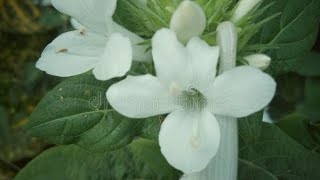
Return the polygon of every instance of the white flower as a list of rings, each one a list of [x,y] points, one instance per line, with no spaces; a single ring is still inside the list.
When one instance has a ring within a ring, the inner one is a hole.
[[[252,54],[254,55],[250,55],[243,58],[250,64],[248,65],[258,68],[262,70],[264,70],[268,68],[271,62],[271,58],[268,56],[264,54]]]
[[[236,117],[243,117],[258,111],[265,107],[271,100],[275,92],[275,82],[271,77],[260,70],[249,66],[243,66],[232,69],[216,77],[216,70],[219,54],[219,47],[211,47],[198,37],[194,37],[187,43],[186,47],[178,41],[174,31],[166,29],[160,29],[154,36],[152,40],[152,52],[157,75],[156,77],[151,75],[133,76],[129,76],[124,80],[111,86],[107,92],[107,99],[113,108],[125,116],[132,118],[143,118],[170,113],[163,122],[159,136],[159,143],[161,147],[161,151],[171,165],[187,174],[200,171],[204,169],[217,152],[219,146],[220,134],[219,125],[214,115],[220,115]]]
[[[240,0],[238,3],[234,13],[231,19],[231,21],[235,23],[242,19],[244,17],[258,5],[262,0]]]
[[[204,31],[206,26],[206,16],[204,12],[200,6],[194,2],[189,0],[185,0],[180,3],[180,4],[171,17],[170,28],[171,29],[175,31],[179,40],[184,44],[188,42],[192,37],[201,35]]]
[[[132,59],[142,61],[151,59],[151,53],[145,53],[146,47],[137,45],[139,43],[143,42],[142,38],[129,31],[112,21],[112,16],[115,12],[117,0],[52,0],[53,6],[60,11],[72,17],[85,27],[77,30],[64,33],[58,37],[46,47],[36,65],[38,69],[45,71],[49,74],[62,77],[67,77],[77,75],[88,71],[92,69],[96,78],[100,80],[107,80],[115,77],[124,76],[131,66]]]

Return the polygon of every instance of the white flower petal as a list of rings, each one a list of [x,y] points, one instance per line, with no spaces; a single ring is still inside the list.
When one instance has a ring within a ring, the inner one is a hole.
[[[115,84],[110,87],[107,92],[107,98],[111,106],[117,111],[125,116],[132,118],[142,118],[169,113],[178,108],[176,103],[174,99],[170,96],[168,88],[164,87],[159,80],[155,77],[151,75],[135,76],[128,76],[126,79]]]
[[[36,65],[36,67],[43,71],[45,71],[49,74],[61,77],[67,77],[77,75],[85,72],[95,67],[95,65],[99,60],[100,55],[104,52],[105,43],[106,39],[102,36],[97,35],[93,33],[87,32],[81,33],[77,30],[75,31],[71,31],[60,35],[51,43],[46,47]]]
[[[157,31],[152,40],[152,53],[157,75],[158,78],[165,84],[169,86],[174,83],[178,87],[184,90],[189,83],[190,78],[187,77],[191,75],[190,63],[186,48],[179,42],[173,30],[166,29],[162,29]]]
[[[180,4],[176,10],[173,14],[171,18],[170,27],[170,29],[173,29],[177,34],[178,39],[183,43],[185,44],[193,37],[201,35],[204,31],[206,26],[206,17],[205,13],[201,7],[196,3],[192,1],[188,0],[183,0]]]
[[[83,25],[92,30],[100,33],[105,34],[109,32],[111,27],[110,25],[112,22],[112,16],[116,8],[117,0],[52,0],[52,3],[55,8],[61,12],[70,16],[71,16]]]
[[[220,136],[219,124],[215,118],[210,112],[206,111],[199,112],[185,111],[175,111],[167,116],[161,127],[159,138],[159,142],[161,149],[162,153],[170,164],[177,169],[182,171],[187,174],[200,171],[205,168],[211,159],[213,158],[217,151],[219,146]]]
[[[107,80],[116,77],[120,77],[126,74],[129,70],[131,66],[132,62],[132,53],[131,44],[129,38],[125,37],[119,33],[115,33],[111,35],[112,36],[108,39],[104,53],[101,57],[101,59],[94,68],[93,73],[98,80]]]
[[[113,30],[114,32],[118,32],[126,36],[131,40],[133,51],[133,60],[138,61],[149,61],[152,59],[151,52],[151,51],[146,52],[146,51],[148,47],[144,45],[139,45],[139,43],[141,43],[145,41],[144,39],[137,35],[129,31],[123,27],[117,24],[118,23],[113,23]]]
[[[213,85],[206,95],[208,98],[208,103],[211,110],[214,114],[224,115],[228,116],[237,117],[244,117],[256,112],[262,109],[270,103],[275,94],[276,84],[272,77],[258,69],[248,66],[241,66],[228,71],[216,77]]]
[[[71,24],[74,29],[83,30],[87,29],[84,27],[86,26],[84,26],[78,22],[78,21],[73,18],[71,18],[70,21]]]
[[[218,63],[219,53],[219,48],[217,47],[211,47],[204,41],[197,37],[193,37],[189,42],[188,41],[187,48],[191,62],[191,63],[193,79],[192,84],[196,86],[198,90],[202,92],[207,90],[208,86],[208,84],[212,83],[216,75],[217,61]]]

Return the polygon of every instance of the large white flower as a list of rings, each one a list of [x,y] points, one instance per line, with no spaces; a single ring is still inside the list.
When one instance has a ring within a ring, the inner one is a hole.
[[[36,67],[52,75],[63,77],[67,77],[77,75],[88,71],[92,69],[96,78],[100,80],[107,80],[115,77],[124,76],[131,66],[132,59],[141,61],[145,61],[151,58],[151,53],[145,53],[146,47],[137,45],[144,41],[142,38],[127,30],[114,22],[112,18],[116,8],[117,0],[52,0],[53,6],[61,12],[71,16],[85,27],[74,31],[67,32],[59,36],[50,44],[46,47],[36,65]]]
[[[211,47],[202,40],[197,37],[192,38],[187,44],[186,47],[179,42],[173,30],[163,29],[157,32],[152,39],[153,55],[157,76],[148,75],[138,76],[129,76],[124,80],[111,86],[107,92],[107,97],[109,102],[113,108],[125,116],[133,118],[142,118],[169,113],[162,125],[159,137],[159,143],[161,147],[161,151],[171,165],[187,174],[204,169],[217,152],[219,146],[220,134],[219,125],[214,115],[224,115],[236,117],[243,117],[262,109],[270,102],[275,92],[275,82],[270,76],[264,73],[259,69],[247,66],[242,66],[228,71],[216,77],[216,71],[219,54],[219,47]]]

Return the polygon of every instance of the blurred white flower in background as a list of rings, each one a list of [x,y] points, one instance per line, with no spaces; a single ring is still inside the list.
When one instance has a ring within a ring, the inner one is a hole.
[[[49,74],[62,77],[67,77],[77,75],[93,69],[93,73],[98,80],[107,80],[116,77],[124,76],[131,66],[132,59],[140,61],[148,61],[151,57],[151,53],[145,53],[146,47],[137,45],[144,41],[142,38],[127,30],[114,22],[112,18],[116,8],[117,0],[67,0],[52,0],[52,4],[57,10],[70,16],[85,27],[74,31],[67,32],[59,36],[50,44],[46,47],[36,65],[38,69],[45,71]]]

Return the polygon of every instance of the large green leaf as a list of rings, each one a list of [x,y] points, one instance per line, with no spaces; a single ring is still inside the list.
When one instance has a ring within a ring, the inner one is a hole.
[[[311,121],[316,122],[320,122],[320,109],[319,111],[320,105],[320,79],[319,77],[317,78],[309,78],[306,80],[305,91],[305,99],[303,111],[308,116]]]
[[[320,53],[314,52],[312,52],[305,57],[303,61],[301,61],[297,69],[297,71],[300,75],[305,76],[312,77],[316,76],[320,76],[320,69],[319,71],[320,63]]]
[[[156,135],[150,135],[148,130],[157,131],[160,127],[160,123],[156,117],[143,120],[139,119],[130,119],[121,115],[112,109],[108,104],[105,95],[108,87],[117,80],[103,82],[95,79],[90,73],[71,78],[61,83],[44,97],[32,114],[26,128],[29,133],[33,136],[38,137],[54,144],[77,144],[85,148],[96,151],[101,151],[114,150],[129,144],[135,136],[142,134],[146,137],[157,139]]]
[[[303,145],[308,149],[311,150],[315,150],[319,148],[319,144],[314,139],[312,136],[312,132],[310,131],[311,127],[307,118],[307,117],[301,114],[297,113],[293,113],[285,117],[279,121],[276,125],[287,134],[298,142]]]
[[[239,122],[240,134],[240,141],[239,178],[245,180],[301,180],[315,180],[320,179],[320,169],[319,165],[320,161],[320,156],[316,153],[308,150],[294,140],[278,128],[276,125],[272,124],[262,123],[261,118],[261,113],[259,113],[243,119]]]
[[[15,180],[24,180],[28,179],[37,180],[101,180],[113,179],[117,180],[124,179],[178,179],[179,173],[169,166],[169,165],[161,154],[159,146],[151,141],[139,139],[135,141],[127,147],[117,151],[101,154],[92,154],[74,145],[56,147],[46,151],[33,160],[16,176]]]
[[[268,71],[274,75],[294,70],[297,64],[297,61],[310,51],[314,44],[318,32],[320,0],[266,0],[263,4],[269,4],[274,1],[276,2],[273,5],[267,12],[264,17],[269,17],[272,15],[280,12],[281,15],[264,25],[258,39],[256,39],[256,43],[260,44],[264,44],[268,47],[273,47],[273,49],[265,51],[272,56],[272,63]]]

